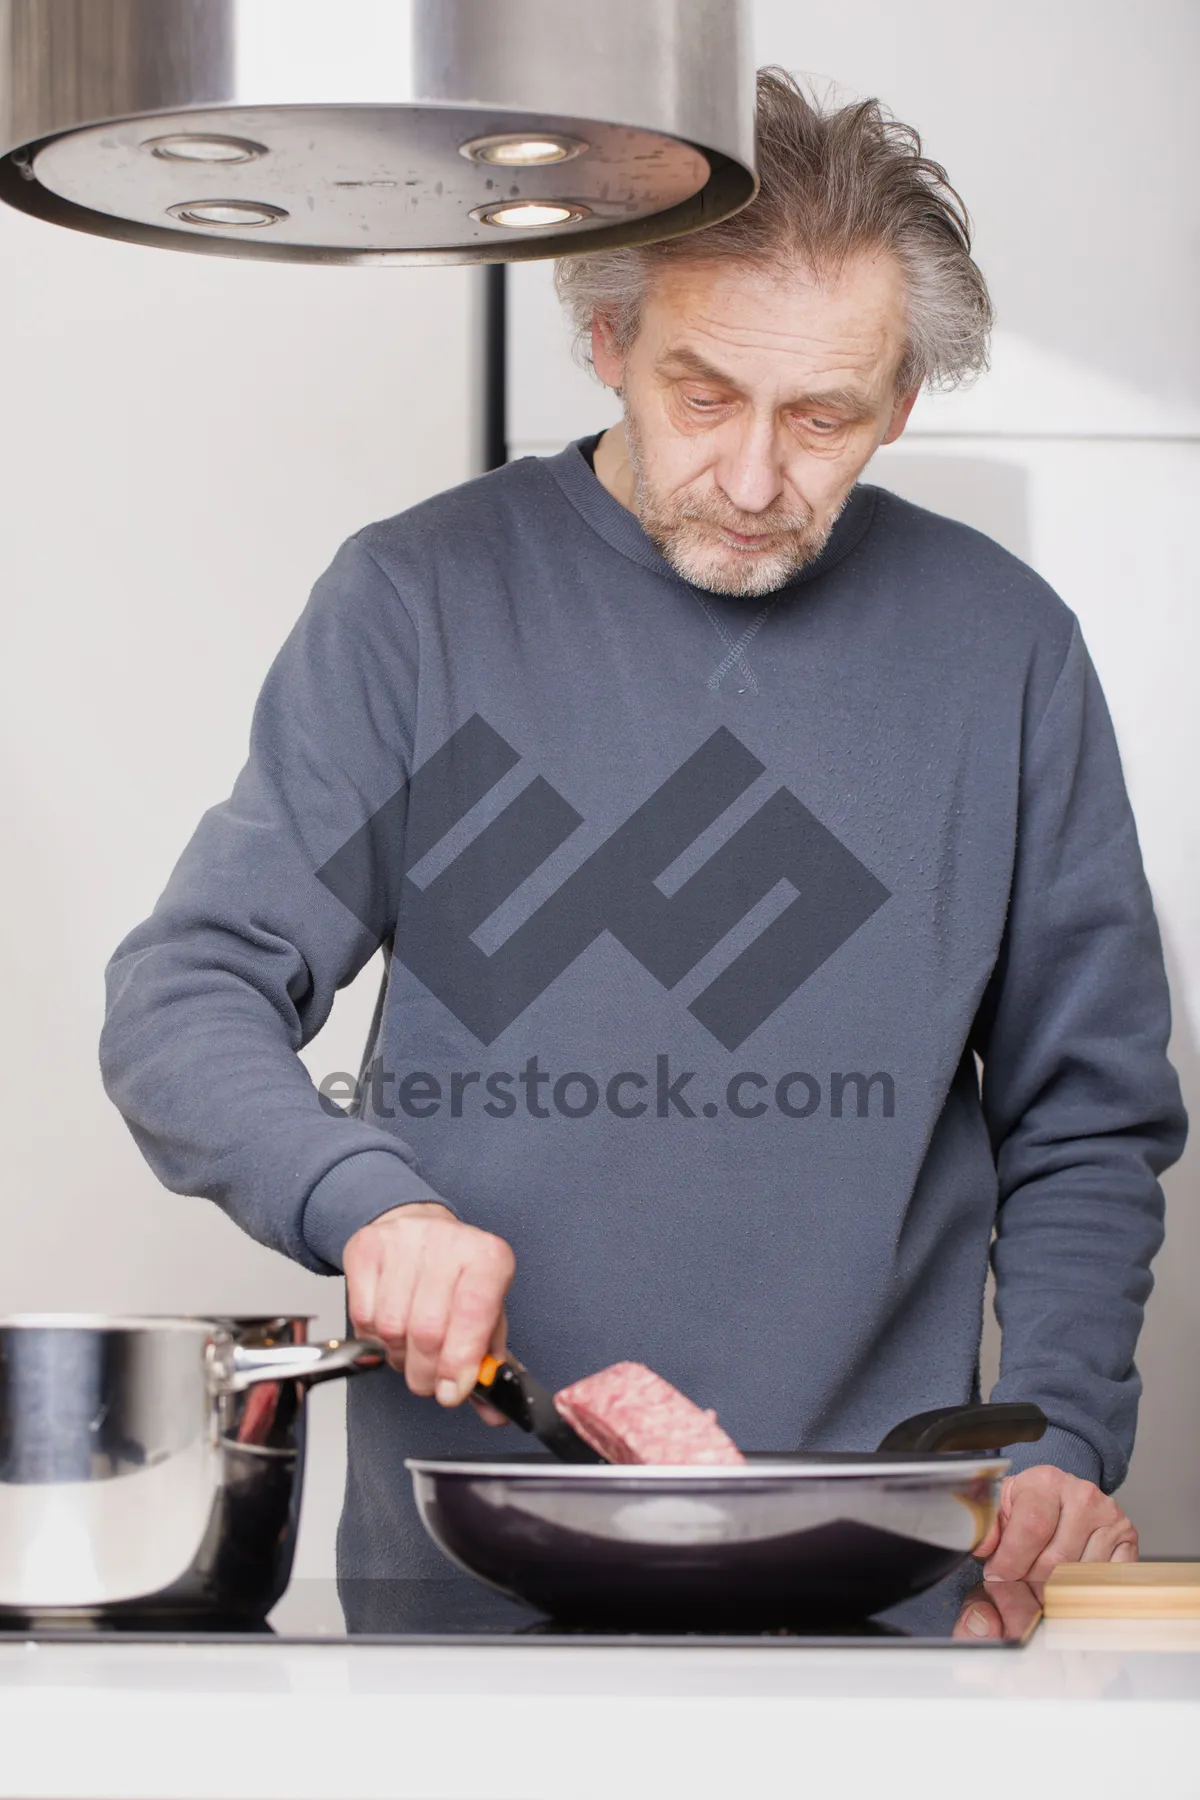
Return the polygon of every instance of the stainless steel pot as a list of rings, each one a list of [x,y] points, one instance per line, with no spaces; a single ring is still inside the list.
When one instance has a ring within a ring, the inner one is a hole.
[[[265,1615],[286,1587],[294,1552],[304,1461],[304,1396],[309,1385],[382,1365],[382,1346],[369,1341],[307,1342],[307,1317],[180,1318],[25,1315],[0,1320],[0,1607],[21,1612],[121,1610]]]

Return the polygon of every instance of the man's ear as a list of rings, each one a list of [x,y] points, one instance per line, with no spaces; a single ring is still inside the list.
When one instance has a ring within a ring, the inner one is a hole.
[[[623,358],[617,351],[609,321],[601,315],[594,314],[591,329],[591,346],[592,364],[599,379],[608,387],[619,390],[623,382],[624,373]]]
[[[897,440],[903,432],[920,389],[917,387],[897,396],[886,433],[881,440],[881,446],[890,444]]]

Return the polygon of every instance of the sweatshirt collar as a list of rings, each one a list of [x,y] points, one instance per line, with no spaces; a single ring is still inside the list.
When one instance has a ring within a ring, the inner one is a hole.
[[[537,459],[550,474],[577,512],[610,546],[629,559],[680,585],[691,586],[672,568],[643,529],[636,516],[612,496],[597,477],[583,450],[595,446],[595,436],[574,440],[561,453]],[[781,595],[818,580],[853,550],[870,529],[879,489],[860,483],[853,488],[821,554],[776,592]]]

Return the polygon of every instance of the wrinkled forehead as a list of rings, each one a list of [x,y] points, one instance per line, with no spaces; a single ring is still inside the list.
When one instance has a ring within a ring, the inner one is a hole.
[[[731,261],[670,261],[655,268],[644,294],[636,346],[639,361],[665,377],[721,383],[763,397],[829,391],[871,402],[891,392],[907,341],[908,297],[903,272],[894,256],[881,252],[850,257],[838,268],[821,270],[799,263],[768,267]]]

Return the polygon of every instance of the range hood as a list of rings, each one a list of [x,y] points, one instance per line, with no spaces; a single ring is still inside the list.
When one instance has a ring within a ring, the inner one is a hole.
[[[754,194],[754,63],[742,0],[0,0],[0,198],[22,211],[71,228],[147,245],[268,260],[346,264],[469,263],[535,258],[681,235],[738,211]]]

